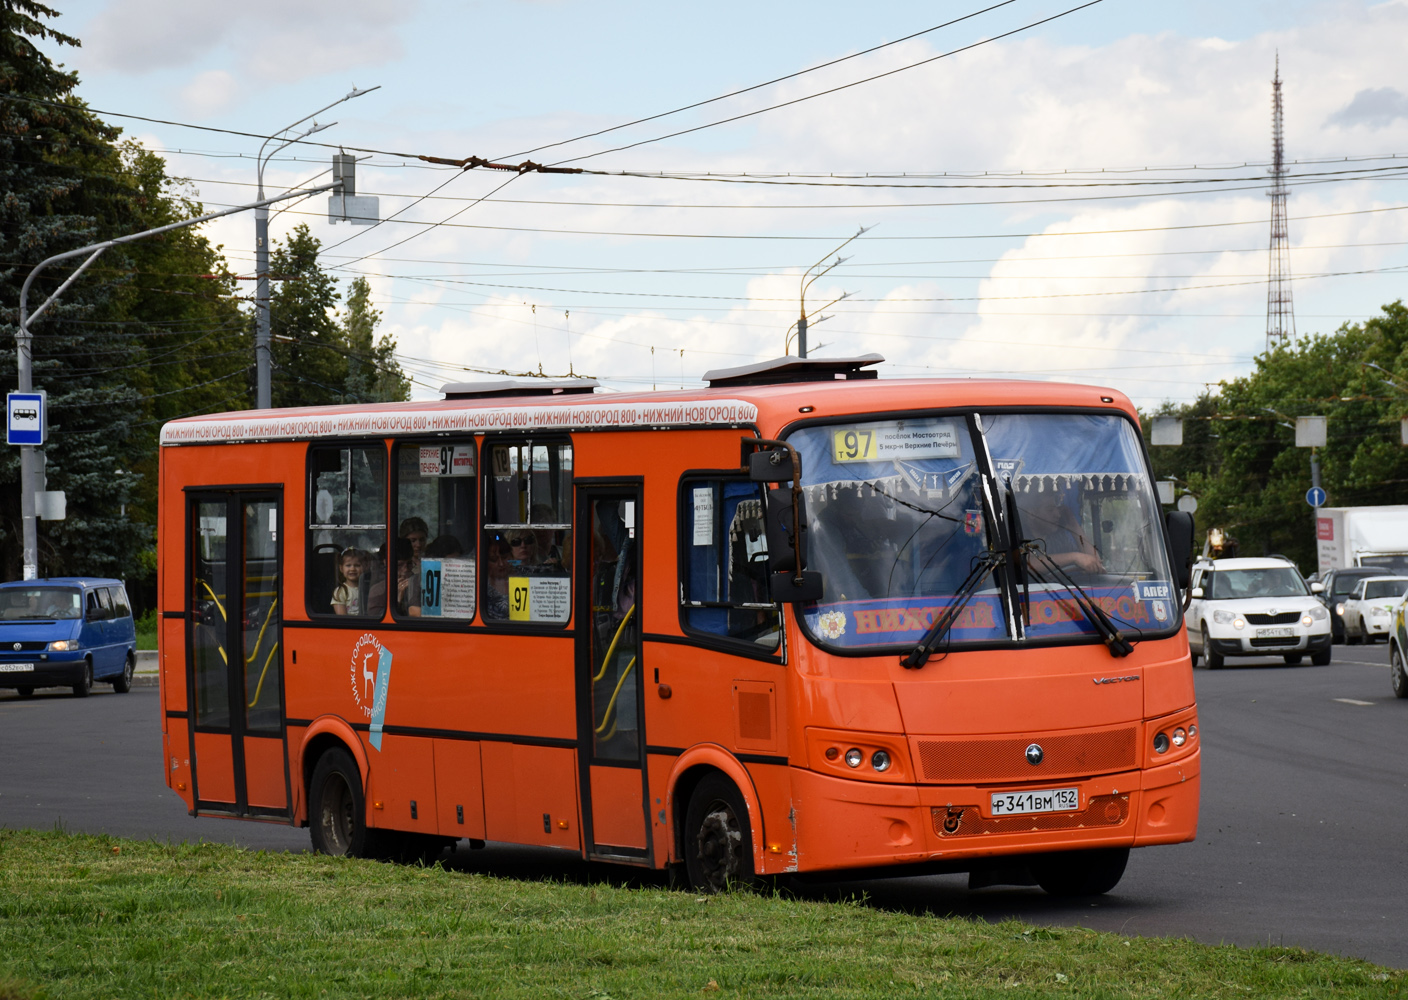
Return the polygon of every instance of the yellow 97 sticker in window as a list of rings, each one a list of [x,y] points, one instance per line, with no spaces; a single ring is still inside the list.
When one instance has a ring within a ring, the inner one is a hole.
[[[846,427],[833,430],[833,461],[837,463],[874,461],[878,458],[877,435],[874,427]]]
[[[508,581],[509,617],[512,621],[531,621],[530,607],[531,609],[529,577],[510,577]]]

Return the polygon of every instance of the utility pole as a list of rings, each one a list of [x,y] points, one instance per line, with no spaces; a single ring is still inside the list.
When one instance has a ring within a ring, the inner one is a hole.
[[[107,249],[141,239],[244,211],[266,207],[270,204],[341,188],[344,179],[340,175],[334,182],[313,188],[301,189],[251,203],[205,214],[198,217],[49,256],[33,268],[22,285],[19,302],[19,329],[17,335],[17,360],[18,392],[32,392],[32,325],[78,278]],[[32,580],[38,577],[36,507],[36,493],[41,485],[38,481],[39,466],[34,445],[20,445],[21,453],[20,487],[21,495],[23,547],[23,579]],[[30,289],[38,274],[50,264],[87,254],[86,258],[61,285],[30,314],[27,305]]]
[[[1283,108],[1278,54],[1273,82],[1273,129],[1272,187],[1269,194],[1272,204],[1266,335],[1266,351],[1295,337],[1290,271],[1283,138]]]
[[[261,409],[271,408],[271,332],[269,306],[268,241],[269,216],[266,203],[255,210],[255,232],[256,286],[255,301],[256,323],[255,349],[256,371],[256,408]],[[285,136],[294,129],[339,104],[379,89],[379,85],[374,87],[360,90],[354,87],[349,93],[321,109],[303,117],[275,133],[264,141],[257,156],[257,197],[262,203],[265,198],[263,170],[272,157],[288,146],[337,123],[319,124],[315,122],[301,133],[286,139],[265,155],[265,149],[269,143]]]
[[[840,257],[821,270],[813,274],[833,253],[837,253],[847,245],[873,227],[859,227],[856,234],[844,241],[805,271],[802,277],[799,294],[800,304],[799,320],[794,324],[797,334],[798,356],[805,359],[808,355],[807,336],[809,318],[805,305],[805,296],[810,285],[836,267],[850,259]],[[818,313],[849,296],[850,292],[845,292],[814,312]],[[790,327],[784,343],[784,355],[790,341],[792,328]],[[821,316],[815,321],[819,323],[830,317]]]

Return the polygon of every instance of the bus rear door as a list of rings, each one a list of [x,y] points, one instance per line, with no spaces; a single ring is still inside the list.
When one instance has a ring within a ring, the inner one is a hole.
[[[290,818],[291,800],[284,721],[281,628],[280,496],[273,492],[234,490],[204,490],[188,494],[187,683],[190,716],[194,721],[191,739],[191,768],[197,811],[256,818]]]

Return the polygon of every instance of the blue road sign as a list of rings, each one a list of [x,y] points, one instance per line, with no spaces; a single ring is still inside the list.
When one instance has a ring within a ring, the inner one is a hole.
[[[10,392],[7,397],[7,444],[12,445],[30,445],[39,446],[45,444],[45,392],[27,393]]]
[[[1326,492],[1321,487],[1311,487],[1304,496],[1307,504],[1313,507],[1319,507],[1324,505],[1327,497]]]

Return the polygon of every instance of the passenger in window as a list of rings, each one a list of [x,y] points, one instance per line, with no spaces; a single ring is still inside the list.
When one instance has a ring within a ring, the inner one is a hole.
[[[398,536],[408,541],[412,549],[412,559],[418,563],[429,540],[429,530],[425,521],[421,517],[412,516],[402,521],[398,532]]]
[[[560,532],[556,529],[546,529],[534,528],[533,533],[536,540],[536,552],[539,564],[546,570],[553,573],[564,572],[564,565],[560,545]],[[545,524],[557,521],[557,514],[550,505],[542,503],[532,505],[531,519],[534,524]]]
[[[511,567],[522,569],[528,569],[539,564],[537,544],[537,538],[534,532],[527,529],[511,529],[506,539],[508,547],[508,562]]]
[[[438,559],[459,557],[463,555],[463,547],[458,538],[449,534],[439,536],[426,546],[423,553],[424,558]]]
[[[331,601],[334,612],[340,615],[362,615],[361,588],[360,584],[366,565],[366,554],[352,546],[340,553],[338,568],[338,585],[333,593]]]
[[[496,535],[488,541],[485,547],[485,583],[484,618],[501,620],[509,618],[508,592],[509,564],[507,543],[501,537]]]
[[[419,570],[420,562],[412,542],[407,538],[397,539],[395,552],[397,577],[396,609],[398,614],[417,618],[421,613],[421,596]]]

